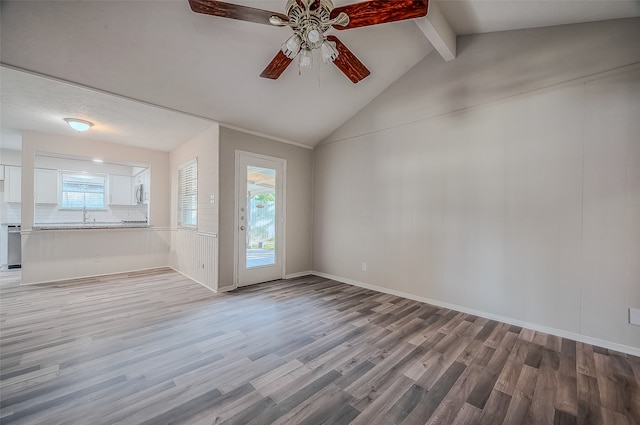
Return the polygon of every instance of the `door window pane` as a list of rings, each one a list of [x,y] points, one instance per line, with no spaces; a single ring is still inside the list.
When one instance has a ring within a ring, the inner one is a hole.
[[[276,170],[267,168],[247,166],[247,208],[246,257],[246,267],[251,268],[276,264],[276,190]]]

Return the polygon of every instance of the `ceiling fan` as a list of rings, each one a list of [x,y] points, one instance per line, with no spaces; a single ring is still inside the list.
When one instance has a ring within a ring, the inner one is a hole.
[[[324,63],[333,62],[354,84],[369,76],[370,72],[362,62],[334,35],[324,35],[331,27],[339,30],[356,28],[422,17],[427,14],[429,0],[368,0],[334,8],[332,0],[287,0],[285,14],[214,0],[188,0],[193,12],[245,21],[280,26],[289,26],[293,31],[293,35],[283,43],[281,49],[260,75],[264,78],[277,79],[289,65],[295,57],[299,55],[299,68],[312,67],[312,50],[319,50]]]

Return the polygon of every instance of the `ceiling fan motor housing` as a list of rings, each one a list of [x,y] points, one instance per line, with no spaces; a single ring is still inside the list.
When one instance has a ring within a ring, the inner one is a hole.
[[[310,49],[318,49],[326,39],[323,33],[331,27],[330,14],[334,7],[331,0],[319,0],[313,1],[305,0],[311,3],[316,3],[319,5],[311,11],[310,4],[303,6],[296,0],[288,0],[286,7],[286,13],[289,17],[289,25],[296,34],[300,36],[304,43],[303,47]]]

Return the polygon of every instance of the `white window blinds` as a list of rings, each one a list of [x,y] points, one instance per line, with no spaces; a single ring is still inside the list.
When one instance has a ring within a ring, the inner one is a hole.
[[[101,209],[105,208],[105,176],[101,175],[83,174],[62,174],[62,197],[61,207],[72,209]]]
[[[179,169],[178,214],[178,223],[180,226],[197,227],[197,161],[195,160],[186,164]]]

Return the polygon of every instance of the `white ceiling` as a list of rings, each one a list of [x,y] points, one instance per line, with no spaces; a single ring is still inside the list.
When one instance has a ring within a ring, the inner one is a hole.
[[[634,0],[629,1],[625,0],[441,0],[437,3],[457,35],[475,34],[520,29],[598,21],[640,16],[640,1]]]
[[[25,129],[73,137],[79,137],[164,151],[170,151],[214,125],[212,121],[145,104],[140,102],[24,72],[2,67],[0,73],[2,88],[0,95],[0,104],[2,105],[1,122],[3,128],[1,146],[7,149],[20,149],[20,139],[12,129]],[[94,125],[88,133],[79,133],[69,127],[63,119],[69,117],[90,120]]]
[[[197,14],[190,10],[187,0],[89,1],[1,1],[0,47],[2,64],[55,78],[44,78],[3,67],[0,77],[2,85],[2,127],[6,129],[26,129],[60,133],[60,117],[74,115],[100,124],[90,131],[93,138],[169,151],[209,123],[199,117],[311,147],[316,145],[432,51],[433,47],[413,22],[400,22],[346,31],[333,31],[373,73],[370,77],[354,86],[334,65],[324,65],[317,57],[313,70],[299,75],[295,61],[277,81],[263,79],[258,76],[291,32],[287,29]],[[492,1],[476,0],[441,0],[439,9],[457,34],[469,34],[628,17],[640,16],[640,1],[595,0],[541,1],[513,0]],[[231,2],[279,12],[283,11],[285,0],[227,0]],[[356,0],[333,0],[336,5],[352,3]],[[171,112],[165,108],[184,112],[193,116]],[[132,102],[124,97],[149,103]]]

